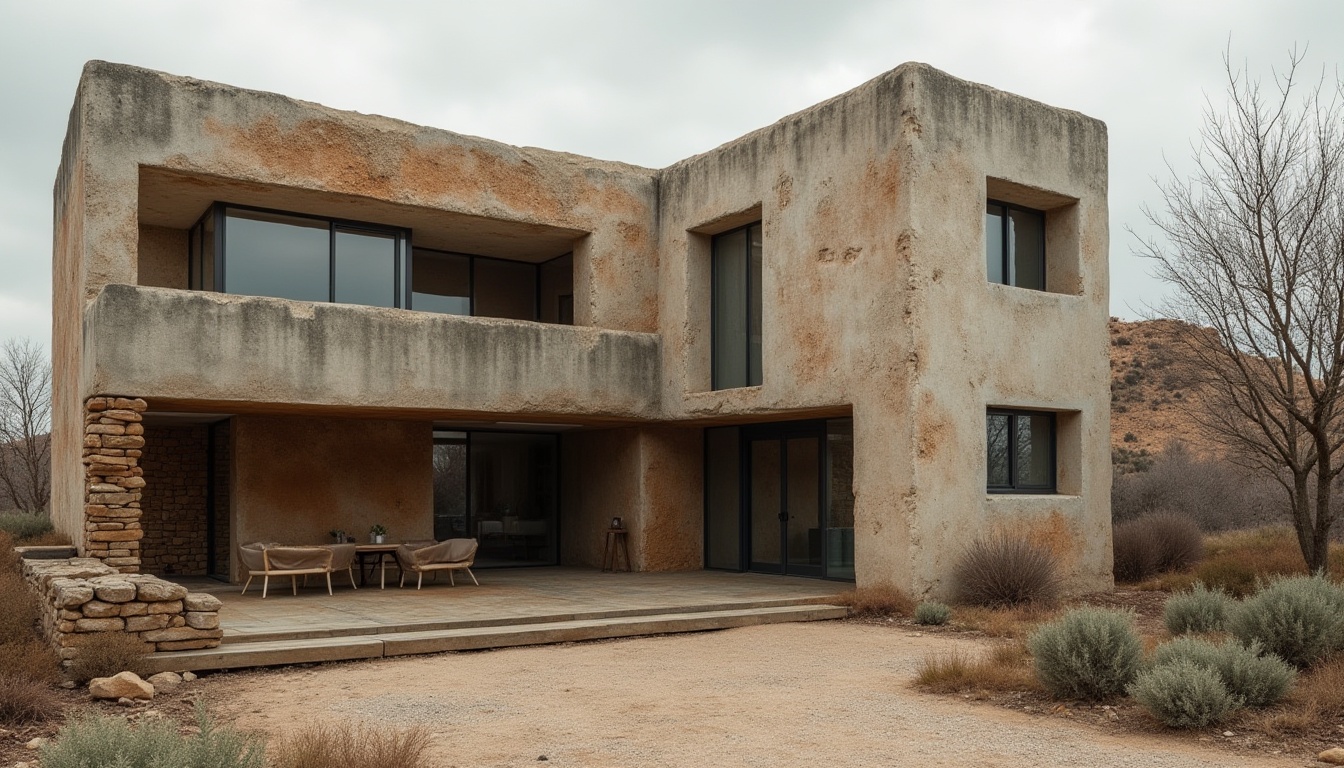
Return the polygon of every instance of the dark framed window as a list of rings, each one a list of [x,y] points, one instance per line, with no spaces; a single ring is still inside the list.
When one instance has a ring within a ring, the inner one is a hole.
[[[1003,493],[1054,493],[1056,489],[1056,415],[1048,412],[989,409],[987,413],[987,491]]]
[[[1045,212],[991,200],[986,204],[985,221],[985,252],[988,281],[997,283],[1042,291],[1046,290],[1045,267]]]
[[[191,289],[319,302],[335,302],[386,307],[406,307],[409,298],[404,290],[410,240],[409,230],[360,222],[346,221],[226,204],[214,204],[190,232],[189,285]]]
[[[408,229],[215,202],[189,232],[189,285],[191,289],[319,302],[335,302],[452,314],[497,317],[572,325],[573,257],[569,253],[538,263],[415,248]]]
[[[714,236],[711,243],[712,389],[717,390],[760,385],[762,381],[762,290],[763,234],[761,222],[757,222]]]

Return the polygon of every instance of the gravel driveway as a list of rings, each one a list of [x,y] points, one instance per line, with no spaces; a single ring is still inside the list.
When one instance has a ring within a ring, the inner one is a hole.
[[[209,697],[226,721],[274,735],[317,718],[342,717],[399,724],[426,723],[435,733],[436,765],[478,768],[493,766],[746,766],[791,767],[964,766],[968,765],[1116,767],[1301,766],[1302,760],[1245,758],[1180,739],[1110,734],[1056,717],[1036,716],[917,693],[907,686],[924,654],[976,642],[843,622],[815,622],[606,642],[383,660],[221,677],[208,687]]]

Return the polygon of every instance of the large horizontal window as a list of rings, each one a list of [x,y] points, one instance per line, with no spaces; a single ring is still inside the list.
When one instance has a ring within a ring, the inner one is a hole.
[[[1055,457],[1055,414],[1046,412],[989,409],[987,413],[987,489],[991,492],[1054,493],[1056,484]]]
[[[538,321],[559,324],[573,324],[572,295],[572,255],[566,254],[540,264],[416,248],[413,252],[411,272],[413,288],[410,308],[421,311]]]
[[[393,307],[448,314],[488,316],[566,324],[573,323],[573,262],[571,253],[538,263],[413,248],[409,229],[338,220],[219,203],[212,206],[189,233],[189,285],[192,289],[310,301]]]
[[[192,289],[320,302],[335,302],[387,307],[405,306],[402,284],[410,238],[408,230],[216,204],[193,229],[190,236],[189,284]]]

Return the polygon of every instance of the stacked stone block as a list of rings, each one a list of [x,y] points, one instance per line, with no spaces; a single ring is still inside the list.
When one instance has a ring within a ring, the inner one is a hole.
[[[132,573],[140,570],[141,490],[145,484],[139,462],[145,442],[142,421],[147,405],[143,399],[105,396],[89,398],[85,404],[83,451],[86,484],[85,523],[83,553],[123,572]]]
[[[28,560],[24,562],[24,576],[38,595],[43,612],[41,627],[65,663],[76,657],[80,645],[99,633],[118,632],[135,635],[155,651],[173,651],[219,647],[223,634],[219,622],[220,601],[211,594],[189,593],[186,588],[151,575],[123,573],[95,558],[75,558],[67,560]]]

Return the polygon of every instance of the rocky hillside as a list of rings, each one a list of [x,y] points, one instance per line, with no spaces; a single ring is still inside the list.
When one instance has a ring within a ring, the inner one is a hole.
[[[1147,455],[1158,453],[1173,439],[1179,439],[1197,453],[1201,453],[1195,424],[1190,415],[1200,404],[1202,394],[1175,334],[1183,327],[1180,321],[1163,319],[1146,321],[1128,322],[1112,319],[1110,323],[1110,348],[1112,405],[1111,424],[1112,445],[1118,461],[1142,462]]]

